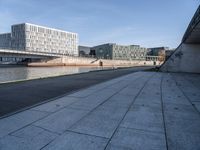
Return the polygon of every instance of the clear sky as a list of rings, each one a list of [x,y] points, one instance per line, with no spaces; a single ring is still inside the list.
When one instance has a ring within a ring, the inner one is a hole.
[[[145,47],[166,46],[173,48],[177,47],[190,21],[200,2],[200,0],[0,0],[0,32],[10,32],[10,26],[13,24],[26,22],[41,25],[79,33],[79,44],[81,45],[92,46],[109,42],[123,44],[138,44]]]

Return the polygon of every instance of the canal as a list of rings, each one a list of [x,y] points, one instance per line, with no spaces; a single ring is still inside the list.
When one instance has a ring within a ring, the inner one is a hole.
[[[34,67],[16,66],[0,66],[0,83],[10,82],[13,81],[20,80],[35,79],[40,78],[57,76],[64,75],[74,74],[86,72],[97,70],[101,70],[103,69],[100,67],[72,67],[66,66],[48,67]],[[102,68],[104,69],[110,69],[108,68]]]

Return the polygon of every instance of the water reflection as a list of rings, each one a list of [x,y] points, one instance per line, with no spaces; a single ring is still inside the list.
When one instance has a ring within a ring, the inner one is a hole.
[[[46,77],[63,75],[79,73],[86,72],[93,70],[100,70],[103,68],[97,67],[69,67],[62,66],[58,67],[0,67],[0,83],[5,82],[17,80],[30,79],[41,78]],[[103,69],[107,69],[109,68],[105,68]]]

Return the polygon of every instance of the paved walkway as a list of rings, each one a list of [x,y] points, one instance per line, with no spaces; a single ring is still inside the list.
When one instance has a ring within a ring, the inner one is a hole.
[[[80,91],[67,96],[11,116],[0,120],[0,149],[3,150],[59,150],[168,150],[200,150],[200,75],[159,73],[149,72],[134,73],[111,80]]]
[[[6,115],[13,112],[20,110],[24,108],[29,107],[42,102],[49,100],[49,99],[57,97],[64,94],[68,94],[73,91],[79,90],[102,82],[131,73],[138,71],[141,71],[147,69],[154,68],[154,66],[152,67],[144,66],[138,67],[140,66],[136,67],[120,69],[111,70],[97,71],[89,72],[80,74],[68,75],[64,76],[54,77],[43,79],[32,80],[28,81],[15,83],[5,84],[0,84],[0,116]]]

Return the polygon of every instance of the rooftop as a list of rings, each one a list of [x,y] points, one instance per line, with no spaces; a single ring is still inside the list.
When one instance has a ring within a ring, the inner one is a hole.
[[[52,30],[57,31],[68,33],[76,34],[78,33],[70,32],[66,31],[54,28],[52,28],[44,26],[34,24],[30,23],[21,23],[17,24],[13,24],[12,26],[25,24],[34,26],[43,28]]]

